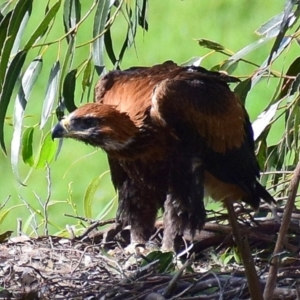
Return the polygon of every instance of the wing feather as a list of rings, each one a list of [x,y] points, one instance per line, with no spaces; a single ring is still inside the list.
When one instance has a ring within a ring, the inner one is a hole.
[[[151,117],[158,123],[171,125],[175,128],[180,128],[180,126],[187,126],[192,129],[196,129],[198,134],[205,142],[208,147],[219,153],[224,153],[228,150],[240,147],[244,141],[245,135],[244,127],[245,111],[241,102],[237,96],[231,92],[226,84],[218,80],[206,77],[195,78],[195,73],[192,79],[166,79],[156,86],[152,98]]]

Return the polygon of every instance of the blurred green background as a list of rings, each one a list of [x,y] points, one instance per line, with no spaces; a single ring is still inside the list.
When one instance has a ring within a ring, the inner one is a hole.
[[[149,28],[148,33],[139,29],[135,45],[127,52],[121,65],[123,69],[131,66],[142,65],[150,66],[168,60],[172,60],[180,64],[196,56],[203,56],[211,51],[200,47],[195,39],[204,38],[218,42],[234,53],[259,38],[255,31],[266,21],[283,10],[284,1],[272,0],[214,0],[151,0],[149,4]],[[64,216],[65,213],[84,216],[83,197],[90,182],[108,170],[106,155],[101,151],[68,139],[64,143],[58,158],[50,163],[51,189],[49,213],[50,233],[54,234],[63,231],[66,225],[76,225],[78,221]],[[33,222],[33,216],[23,202],[29,203],[36,214],[43,214],[38,198],[44,203],[48,195],[47,170],[42,169],[32,170],[20,160],[19,171],[23,180],[30,173],[26,186],[20,185],[12,174],[9,155],[12,132],[11,120],[14,100],[12,102],[7,117],[5,129],[8,149],[8,158],[1,151],[0,156],[1,173],[0,178],[0,204],[10,196],[8,203],[0,213],[0,232],[7,230],[16,230],[17,218],[22,219],[24,233],[31,234],[35,231],[29,224]],[[26,112],[25,126],[37,126],[40,119],[40,113],[46,90],[45,84],[51,67],[56,59],[63,57],[66,45],[65,40],[60,46],[56,43],[46,48],[43,69],[30,99]],[[269,101],[278,82],[266,79],[263,84],[259,83],[249,94],[246,105],[252,121],[262,111]],[[92,203],[92,218],[98,218],[104,208],[115,195],[110,179],[109,173],[105,173]],[[44,15],[46,1],[35,1],[29,26],[24,36],[25,42]],[[124,39],[126,22],[120,13],[112,30],[113,41],[116,52],[121,48]],[[272,46],[272,42],[249,55],[247,59],[259,65],[265,60]],[[78,44],[85,43],[92,38],[92,15],[78,33]],[[42,133],[35,129],[34,138],[34,154],[37,155],[40,140],[50,129],[56,121],[55,114]],[[54,23],[54,29],[48,41],[55,40],[64,34],[61,11]],[[213,54],[202,60],[202,67],[211,68],[226,58],[220,54]],[[246,76],[252,73],[254,68],[244,63],[240,63],[233,75]],[[74,66],[78,66],[87,56],[89,45],[77,49]],[[288,67],[295,55],[289,55],[274,64],[274,68],[281,71]],[[43,217],[37,217],[37,224],[34,228],[39,227],[38,233],[43,234]],[[81,2],[83,13],[90,7],[93,1],[85,0]],[[27,57],[28,63],[38,54],[38,48]],[[273,130],[280,132],[282,124],[278,121]],[[78,84],[77,105],[80,105],[80,84]],[[106,217],[113,217],[116,206],[114,202],[114,207]],[[269,143],[275,142],[279,135],[274,134]],[[107,70],[114,68],[107,58]],[[288,49],[296,54],[298,49]],[[56,2],[50,0],[50,5]]]

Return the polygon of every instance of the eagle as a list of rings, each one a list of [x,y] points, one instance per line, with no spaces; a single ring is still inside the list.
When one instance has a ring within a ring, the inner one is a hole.
[[[258,210],[261,199],[270,204],[274,203],[274,199],[259,182],[260,171],[256,158],[252,127],[247,113],[239,97],[229,89],[228,83],[238,80],[221,72],[213,72],[197,66],[180,66],[170,61],[150,67],[133,67],[123,71],[119,70],[110,71],[99,80],[95,88],[94,102],[85,104],[61,119],[52,129],[52,138],[71,138],[102,149],[107,153],[112,182],[118,194],[118,207],[116,220],[124,226],[131,225],[131,245],[145,244],[152,235],[158,211],[163,208],[164,234],[162,244],[164,250],[176,250],[176,244],[187,229],[192,235],[204,225],[206,216],[204,197],[208,196],[217,201],[243,201]]]

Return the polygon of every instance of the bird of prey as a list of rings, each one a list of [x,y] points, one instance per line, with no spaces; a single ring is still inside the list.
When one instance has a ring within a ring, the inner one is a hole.
[[[150,67],[134,67],[123,71],[117,70],[109,72],[99,80],[95,88],[94,102],[83,105],[66,116],[52,130],[52,138],[72,138],[90,145],[101,148],[107,153],[113,184],[118,193],[119,203],[116,219],[124,225],[131,225],[131,241],[132,245],[146,243],[153,232],[158,209],[163,208],[164,214],[164,233],[162,249],[175,250],[175,241],[182,236],[185,230],[189,230],[192,235],[204,225],[206,215],[203,198],[209,196],[217,201],[243,201],[258,210],[261,198],[271,205],[275,200],[258,181],[260,174],[254,150],[253,132],[248,115],[240,99],[228,86],[228,82],[233,82],[237,80],[223,73],[209,71],[201,67],[188,66],[182,67],[170,61]]]

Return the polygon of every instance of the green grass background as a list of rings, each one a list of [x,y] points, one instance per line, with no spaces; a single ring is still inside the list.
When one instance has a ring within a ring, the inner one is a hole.
[[[284,1],[276,0],[183,0],[149,0],[149,32],[144,32],[139,28],[135,46],[126,53],[122,64],[122,68],[138,65],[151,65],[168,60],[172,60],[178,63],[182,63],[195,56],[202,56],[210,52],[198,46],[196,39],[204,38],[216,41],[234,52],[239,50],[259,38],[254,32],[260,25],[276,14],[282,11],[284,6]],[[50,234],[57,233],[65,228],[66,224],[71,225],[77,224],[76,220],[65,217],[64,213],[75,214],[74,207],[67,203],[69,199],[75,205],[79,215],[84,215],[83,202],[84,193],[90,182],[108,169],[106,157],[102,151],[68,139],[64,144],[61,152],[57,160],[52,162],[50,166],[51,180],[51,200],[49,210]],[[9,158],[0,153],[0,203],[10,196],[6,209],[23,203],[21,198],[28,203],[38,212],[42,210],[36,195],[44,202],[47,196],[47,190],[46,169],[33,170],[25,186],[20,185],[12,174]],[[40,113],[46,89],[47,80],[50,68],[57,57],[63,57],[63,52],[58,52],[58,45],[54,44],[48,48],[44,56],[44,64],[42,72],[32,94],[26,112],[25,126],[37,125],[40,119]],[[264,81],[256,86],[249,95],[246,105],[252,120],[264,109],[273,93],[277,83]],[[22,219],[24,231],[29,235],[34,232],[29,224],[32,220],[27,206],[20,206],[7,213],[4,209],[0,214],[0,232],[10,229],[16,230],[17,218]],[[115,194],[108,172],[103,178],[91,207],[92,217],[95,219]],[[27,30],[24,35],[25,42],[36,25],[43,18],[46,1],[35,0],[33,11]],[[115,49],[120,49],[124,38],[126,24],[123,17],[119,15],[112,32]],[[272,47],[271,43],[249,55],[246,58],[261,65]],[[78,43],[84,43],[92,37],[92,15],[78,33]],[[9,109],[5,128],[6,140],[9,155],[12,132],[11,119],[14,100]],[[280,71],[288,67],[297,52],[297,48],[289,50],[289,54],[274,65]],[[48,40],[55,39],[63,35],[62,14],[61,12],[55,22],[53,30]],[[202,65],[208,69],[221,62],[225,57],[215,53],[204,59]],[[88,46],[78,49],[73,66],[75,67],[87,57],[89,49]],[[241,62],[234,74],[240,76],[252,74],[253,68]],[[37,129],[34,136],[34,154],[38,153],[39,142],[41,135]],[[20,161],[20,174],[23,179],[31,169]],[[92,1],[86,0],[80,2],[84,12],[91,6]],[[54,116],[52,121],[48,122],[43,134],[46,134],[56,120]],[[29,63],[39,52],[36,48],[27,59]],[[43,232],[43,218],[37,218],[40,226],[39,235]],[[279,132],[282,128],[282,123],[278,122],[274,130]],[[276,142],[279,135],[275,134],[270,143]],[[113,217],[116,205],[107,217]],[[111,64],[107,61],[108,70],[112,68]],[[78,96],[80,91],[80,84],[78,84]]]

